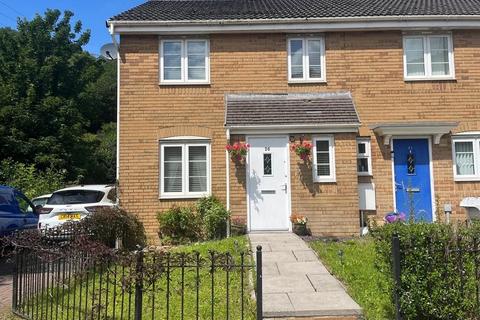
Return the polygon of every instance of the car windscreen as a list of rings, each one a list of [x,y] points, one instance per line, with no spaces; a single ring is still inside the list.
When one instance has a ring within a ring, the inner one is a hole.
[[[33,199],[32,202],[36,208],[37,205],[38,206],[44,206],[47,202],[49,198],[44,197],[46,198],[41,198]]]
[[[104,195],[104,192],[92,190],[68,190],[66,191],[62,191],[53,193],[53,195],[48,199],[47,204],[52,205],[79,204],[92,203],[100,202]]]

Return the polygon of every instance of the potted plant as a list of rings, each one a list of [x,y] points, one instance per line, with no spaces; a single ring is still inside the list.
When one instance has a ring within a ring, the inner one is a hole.
[[[241,217],[232,217],[230,220],[230,234],[233,236],[239,235],[243,235],[247,233],[247,227],[245,219]]]
[[[307,224],[308,220],[306,216],[298,214],[292,214],[290,218],[291,223],[292,221],[293,228],[293,232],[298,235],[301,236],[308,235]]]
[[[230,144],[226,145],[226,149],[228,152],[232,161],[243,164],[245,161],[250,145],[247,143],[235,142],[234,144]]]
[[[311,154],[312,144],[308,142],[303,141],[303,142],[296,144],[292,145],[291,149],[304,161],[310,160],[309,159]]]

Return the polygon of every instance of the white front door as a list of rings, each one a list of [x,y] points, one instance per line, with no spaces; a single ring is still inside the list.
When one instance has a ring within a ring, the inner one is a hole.
[[[289,204],[289,182],[288,137],[282,136],[276,137],[249,137],[247,140],[250,145],[247,169],[247,186],[249,206],[249,228],[251,231],[274,230],[289,230],[289,215],[290,211]]]

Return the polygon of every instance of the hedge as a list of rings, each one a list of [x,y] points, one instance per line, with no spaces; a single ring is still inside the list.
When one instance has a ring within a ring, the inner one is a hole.
[[[376,250],[379,258],[377,267],[383,272],[392,273],[392,255],[391,246],[393,234],[398,234],[400,240],[401,284],[398,289],[403,319],[427,320],[456,319],[468,320],[480,319],[480,303],[479,299],[480,273],[480,254],[479,250],[480,230],[480,224],[466,225],[454,225],[419,223],[406,224],[402,223],[394,223],[371,230],[376,242]],[[390,284],[393,303],[393,275]]]

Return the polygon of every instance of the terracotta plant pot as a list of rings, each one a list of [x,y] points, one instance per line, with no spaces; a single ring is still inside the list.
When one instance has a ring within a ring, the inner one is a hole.
[[[309,235],[308,234],[308,232],[306,224],[293,224],[293,232],[298,235],[301,236]]]

